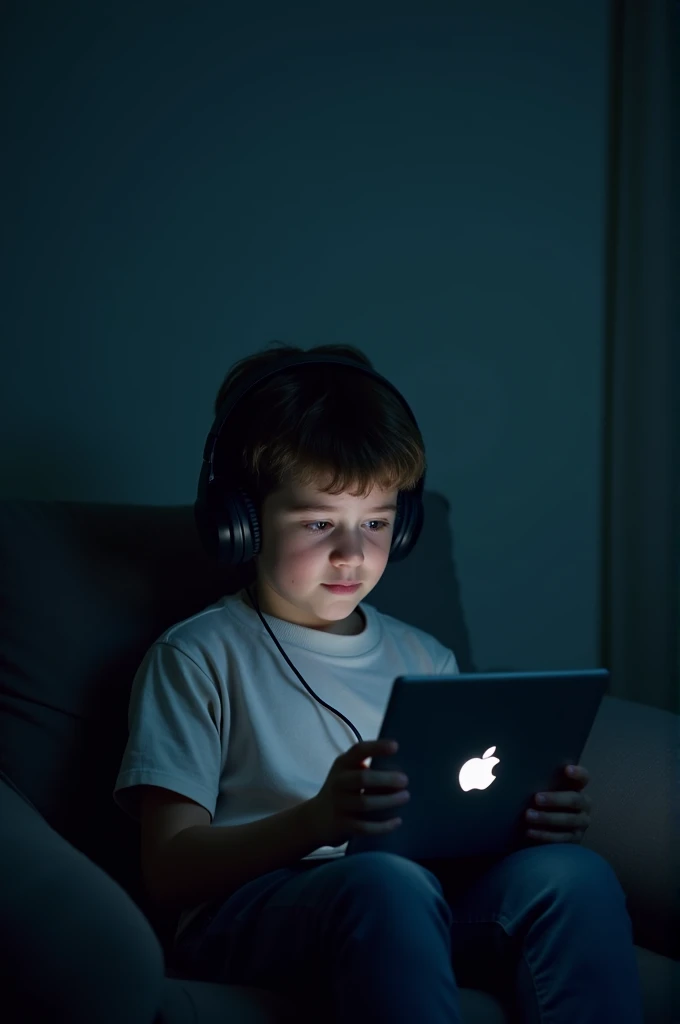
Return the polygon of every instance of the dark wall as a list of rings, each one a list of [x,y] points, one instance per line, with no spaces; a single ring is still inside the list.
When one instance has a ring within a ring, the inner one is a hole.
[[[608,4],[604,2],[363,3],[359,4],[28,3],[4,5],[2,32],[2,115],[8,144],[4,161],[3,373],[1,377],[0,480],[4,495],[157,503],[192,502],[214,395],[229,364],[275,337],[305,346],[341,340],[360,346],[408,397],[430,449],[428,485],[449,500],[463,595],[477,667],[579,667],[597,662],[604,227]]]

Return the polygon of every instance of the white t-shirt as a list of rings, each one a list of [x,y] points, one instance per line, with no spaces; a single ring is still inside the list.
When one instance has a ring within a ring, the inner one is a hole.
[[[164,787],[193,800],[209,811],[214,826],[233,826],[252,822],[292,807],[317,795],[335,759],[359,741],[345,722],[314,699],[297,678],[242,592],[222,599],[165,631],[147,652],[133,680],[128,715],[129,736],[114,789],[114,801],[127,813],[139,821],[139,785]],[[410,674],[456,674],[459,670],[453,653],[425,631],[408,625],[362,602],[359,606],[367,623],[358,635],[339,635],[296,625],[270,615],[263,616],[285,652],[316,695],[350,719],[364,740],[377,738],[395,677]],[[304,859],[344,855],[346,846],[319,848]],[[207,903],[181,913],[176,936]]]

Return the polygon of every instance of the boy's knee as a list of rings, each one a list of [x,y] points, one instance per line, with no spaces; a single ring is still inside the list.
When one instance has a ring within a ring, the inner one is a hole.
[[[443,897],[442,887],[438,879],[430,871],[413,861],[389,852],[370,851],[338,859],[337,865],[331,865],[342,878],[343,885],[361,893],[369,891],[373,894],[384,892],[389,899],[394,900],[396,892],[402,899],[411,894],[430,897]]]
[[[564,843],[541,848],[545,855],[541,858],[546,874],[557,892],[566,897],[573,897],[581,893],[589,898],[594,895],[600,897],[608,895],[625,902],[625,895],[615,872],[607,860],[596,852],[580,845]]]

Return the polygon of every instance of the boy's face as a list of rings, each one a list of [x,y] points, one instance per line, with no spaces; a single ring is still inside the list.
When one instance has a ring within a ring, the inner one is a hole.
[[[375,486],[365,499],[346,494],[330,495],[315,487],[290,484],[268,496],[262,506],[262,549],[257,558],[257,596],[262,611],[295,624],[335,633],[355,633],[361,631],[361,616],[355,610],[377,583],[387,564],[396,514],[397,490],[384,491]],[[352,580],[361,584],[357,590],[336,594],[323,585]]]

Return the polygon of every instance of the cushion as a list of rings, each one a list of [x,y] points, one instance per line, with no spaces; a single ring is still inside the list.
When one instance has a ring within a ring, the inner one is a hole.
[[[220,581],[200,550],[190,507],[146,507],[60,502],[0,502],[0,768],[35,806],[51,826],[123,884],[135,898],[139,890],[138,827],[115,806],[111,795],[127,736],[127,707],[133,675],[146,649],[166,627],[217,599],[229,581]]]

